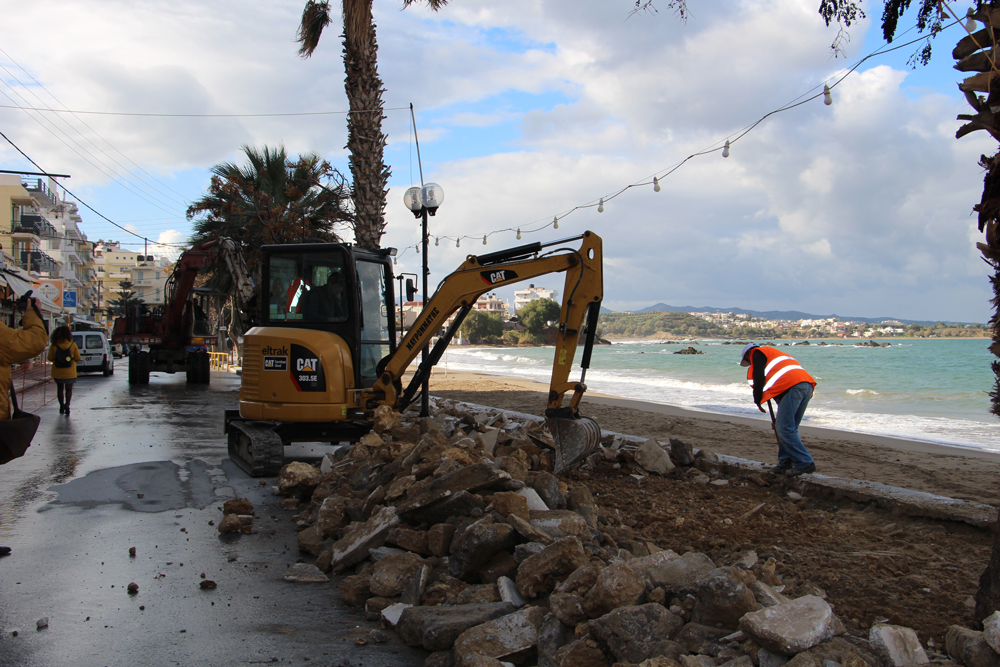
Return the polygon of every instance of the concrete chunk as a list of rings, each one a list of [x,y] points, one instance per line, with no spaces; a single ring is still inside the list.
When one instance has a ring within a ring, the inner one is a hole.
[[[741,618],[738,626],[759,644],[770,650],[787,655],[793,655],[806,650],[832,637],[843,634],[845,630],[844,626],[834,614],[828,603],[820,597],[809,595],[785,603],[748,613]]]
[[[983,621],[983,632],[984,638],[988,645],[996,652],[1000,655],[1000,611],[996,611]]]
[[[539,607],[531,607],[466,630],[455,640],[454,651],[456,667],[468,667],[476,656],[499,658],[516,653],[534,646],[537,642],[538,631],[545,616],[545,610]]]
[[[504,602],[447,606],[413,607],[403,611],[396,628],[399,637],[409,646],[421,647],[429,651],[440,651],[450,649],[458,636],[468,629],[514,612],[513,605]]]
[[[987,643],[982,632],[977,632],[954,624],[948,630],[946,637],[946,651],[955,661],[966,667],[1000,667],[1000,657]]]
[[[529,512],[531,525],[554,538],[558,539],[572,535],[583,538],[589,537],[591,529],[581,515],[569,510],[557,510],[541,511],[533,510]]]
[[[381,509],[364,523],[346,531],[343,537],[332,546],[331,566],[336,572],[367,558],[370,549],[378,547],[384,543],[386,536],[391,529],[400,523],[395,508],[387,507]]]
[[[636,462],[649,472],[661,475],[665,475],[673,471],[675,467],[668,454],[655,439],[650,439],[639,446],[635,454]]]
[[[601,616],[619,607],[634,605],[645,591],[645,582],[643,578],[634,572],[625,564],[618,562],[605,567],[598,576],[595,584],[585,596],[583,607],[585,612],[592,618]]]
[[[876,624],[871,627],[869,634],[869,641],[872,647],[889,667],[901,667],[905,665],[924,664],[930,662],[914,630],[906,627],[884,624]]]
[[[661,605],[652,603],[639,606],[628,606],[617,609],[589,623],[590,633],[609,648],[619,662],[628,663],[638,663],[651,658],[663,655],[678,654],[679,645],[669,640],[680,631],[684,624],[683,620],[670,612]]]
[[[553,589],[556,583],[563,580],[588,561],[582,545],[577,538],[571,536],[558,541],[546,547],[538,553],[529,557],[520,564],[516,577],[518,592],[526,598],[530,599]]]

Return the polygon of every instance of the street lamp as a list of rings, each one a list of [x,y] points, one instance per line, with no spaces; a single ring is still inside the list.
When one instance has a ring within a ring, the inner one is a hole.
[[[428,301],[428,234],[427,225],[428,215],[434,216],[439,206],[443,203],[444,195],[443,188],[435,183],[427,183],[420,188],[412,187],[407,190],[404,195],[404,202],[414,215],[422,220],[422,269],[423,273],[422,286],[423,304],[425,308]],[[428,349],[425,345],[422,350],[421,364],[425,371],[423,384],[420,416],[425,417],[429,416],[429,384],[430,370],[428,366]]]

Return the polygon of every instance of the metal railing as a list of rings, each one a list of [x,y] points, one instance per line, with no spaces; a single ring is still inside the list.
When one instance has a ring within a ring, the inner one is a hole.
[[[228,370],[230,365],[230,354],[227,352],[209,352],[210,360],[210,366],[212,370]]]
[[[28,413],[39,409],[53,400],[56,396],[54,383],[51,377],[51,368],[44,353],[27,361],[12,365],[11,369],[12,377],[12,385],[17,395],[20,408]]]

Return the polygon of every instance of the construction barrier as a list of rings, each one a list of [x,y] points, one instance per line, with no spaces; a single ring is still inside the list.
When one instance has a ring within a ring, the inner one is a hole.
[[[210,360],[210,365],[212,370],[228,370],[230,363],[229,353],[225,352],[209,352]]]

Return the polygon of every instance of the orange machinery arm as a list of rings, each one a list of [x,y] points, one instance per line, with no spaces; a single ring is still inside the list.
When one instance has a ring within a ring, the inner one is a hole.
[[[453,312],[461,311],[445,336],[435,347],[428,359],[429,366],[434,366],[480,295],[497,288],[547,274],[562,272],[566,274],[548,402],[548,412],[561,410],[564,394],[573,392],[568,408],[574,416],[586,387],[584,382],[603,294],[603,271],[602,238],[587,230],[583,235],[546,244],[535,243],[481,256],[470,255],[458,269],[444,279],[386,365],[374,387],[366,392],[362,399],[364,406],[370,399],[401,409],[408,403],[417,387],[430,369],[421,365],[406,392],[399,393],[402,375],[409,365],[429,343]],[[585,316],[589,325],[582,365],[584,375],[579,382],[568,381]],[[582,239],[580,249],[562,247],[540,255],[542,249]]]

